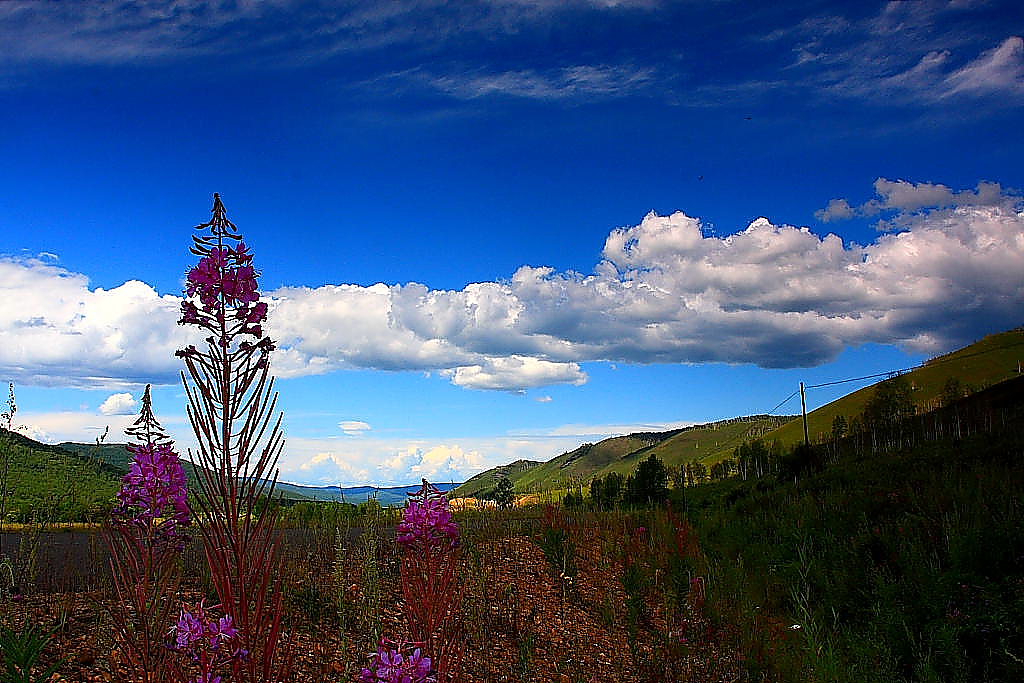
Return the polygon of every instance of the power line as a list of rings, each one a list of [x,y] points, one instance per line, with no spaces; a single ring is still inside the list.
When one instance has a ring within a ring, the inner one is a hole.
[[[930,359],[914,366],[857,377],[847,378],[811,385],[805,385],[804,389],[820,388],[881,377],[891,377],[918,369],[961,360],[1024,345],[1024,341],[966,354],[959,354],[954,357]],[[772,415],[783,406],[799,394],[801,390],[797,389],[790,394],[771,409],[764,415]],[[752,425],[743,436],[743,441],[754,430]]]
[[[800,392],[797,390],[792,393],[782,401],[765,414],[771,415],[780,408],[786,403],[796,396]]]
[[[953,357],[936,359],[925,361],[915,366],[871,374],[865,376],[843,379],[812,385],[805,385],[807,389],[824,387],[885,376],[894,376],[915,370],[974,357],[1019,346],[1024,346],[1024,341],[995,348],[978,351],[968,354],[963,354]]]
[[[859,377],[849,378],[811,385],[805,385],[805,389],[819,388],[868,379],[885,376],[895,376],[922,366],[913,366],[915,367],[882,372]]]

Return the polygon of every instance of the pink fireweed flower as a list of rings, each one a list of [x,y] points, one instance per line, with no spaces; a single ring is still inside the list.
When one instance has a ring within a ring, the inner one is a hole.
[[[236,316],[248,323],[254,324],[263,322],[267,318],[268,305],[264,302],[257,302],[254,306],[246,308],[241,308],[237,311]]]
[[[180,616],[170,632],[173,641],[170,647],[174,651],[188,655],[194,665],[200,667],[201,675],[194,681],[214,681],[219,679],[212,677],[214,671],[236,660],[245,659],[249,652],[240,646],[241,635],[229,614],[218,618],[213,612],[213,608],[206,607],[203,600],[193,606],[183,604]]]
[[[206,626],[203,620],[203,607],[200,603],[196,615],[183,608],[182,612],[172,632],[175,637],[175,649],[182,651],[190,650],[194,644],[202,639],[206,630]]]
[[[377,652],[373,656],[369,667],[363,667],[360,677],[361,683],[435,683],[436,677],[431,675],[431,659],[424,656],[418,647],[409,654],[408,650],[413,646],[409,645],[402,646],[384,639],[380,644]]]
[[[211,620],[207,625],[207,632],[209,636],[211,648],[217,649],[221,643],[229,641],[238,637],[239,633],[237,629],[233,624],[232,616],[226,615],[215,621]]]
[[[115,518],[120,522],[142,527],[155,527],[168,536],[175,536],[179,528],[189,525],[191,516],[187,498],[187,480],[179,458],[170,444],[147,444],[128,446],[133,456],[133,461],[128,473],[122,478],[122,487],[117,495],[119,504],[115,510]]]
[[[423,500],[410,500],[405,509],[403,518],[397,528],[397,542],[407,547],[431,547],[443,545],[450,547],[457,547],[459,540],[459,529],[454,521],[446,497],[440,495],[426,495]]]
[[[197,296],[205,307],[215,308],[221,295],[226,304],[234,306],[255,303],[259,299],[257,279],[259,274],[251,265],[252,257],[243,242],[234,249],[229,246],[212,248],[209,255],[200,259],[197,265],[188,270],[186,277],[186,295]]]

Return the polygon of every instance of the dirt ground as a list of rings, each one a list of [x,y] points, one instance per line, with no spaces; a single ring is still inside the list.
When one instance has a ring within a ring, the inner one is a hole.
[[[463,556],[462,624],[464,642],[462,680],[468,683],[527,681],[567,683],[674,681],[746,681],[742,662],[730,645],[736,636],[696,614],[669,626],[664,608],[653,599],[642,620],[630,628],[619,564],[607,558],[607,548],[596,537],[578,542],[575,578],[558,575],[532,536],[524,535],[475,544]],[[335,563],[311,548],[306,562],[295,563],[289,582],[287,621],[295,665],[295,681],[318,683],[353,681],[373,650],[368,622],[383,633],[399,637],[406,632],[395,556],[382,557],[375,613],[339,617],[334,601],[317,602],[325,596],[340,596],[348,605],[368,605],[357,552]],[[119,680],[108,664],[114,641],[108,609],[109,599],[102,590],[42,593],[18,598],[0,605],[0,622],[17,629],[29,621],[55,633],[42,661],[65,660],[52,680],[81,682]],[[201,596],[193,589],[177,596],[187,602]]]

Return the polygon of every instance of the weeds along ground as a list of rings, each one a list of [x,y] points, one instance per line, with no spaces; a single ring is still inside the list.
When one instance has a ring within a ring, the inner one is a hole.
[[[920,681],[1024,681],[1024,437],[1016,426],[1006,431],[924,443],[882,455],[859,455],[852,447],[821,473],[796,480],[733,480],[687,490],[690,515],[698,522],[719,613],[749,639],[743,648],[750,662],[760,662],[788,681],[811,671],[818,680],[859,682]]]
[[[877,439],[856,435],[816,447],[807,467],[778,467],[776,473],[744,480],[736,477],[673,491],[669,504],[649,509],[597,509],[590,503],[569,509],[554,505],[455,512],[459,543],[443,613],[430,612],[429,620],[445,623],[445,640],[434,648],[447,652],[452,681],[678,681],[965,681],[1024,681],[1024,416],[1018,409],[996,418],[979,410],[981,429],[966,429],[969,404],[949,412],[951,431],[934,415],[919,416]],[[402,542],[403,511],[367,505],[359,508],[327,505],[285,519],[280,531],[286,648],[295,658],[294,681],[355,682],[382,637],[411,640],[418,625],[409,623],[409,596],[431,597],[408,587],[417,567]],[[57,664],[57,681],[125,680],[116,667],[110,605],[116,600],[106,547],[93,532],[74,530],[5,538],[6,548],[28,548],[33,562],[16,564],[17,581],[0,602],[0,625],[22,633],[29,626],[54,635],[38,670]],[[168,600],[193,604],[216,593],[195,533],[180,555],[182,581]]]
[[[706,614],[700,577],[703,564],[697,544],[679,545],[680,534],[692,533],[687,522],[666,513],[575,512],[540,507],[501,511],[474,511],[455,515],[462,532],[458,618],[463,645],[461,681],[718,681],[747,679],[746,669],[735,647],[741,640],[736,630],[719,626]],[[295,681],[354,681],[383,634],[409,634],[403,608],[400,549],[395,541],[396,511],[378,508],[358,516],[284,531],[285,622],[296,657]],[[44,665],[61,661],[58,681],[110,681],[119,677],[111,662],[112,628],[105,604],[116,599],[111,587],[101,543],[82,543],[80,532],[52,535],[46,543],[74,543],[84,575],[70,580],[77,590],[30,591],[0,604],[0,622],[17,630],[31,622],[55,634],[40,663]],[[184,579],[176,599],[192,602],[214,595],[209,576],[202,573],[201,548],[195,541],[182,554]],[[45,573],[63,571],[62,565],[40,565],[38,586],[55,584]],[[679,547],[692,555],[672,560]],[[59,549],[45,547],[43,554],[59,554]]]
[[[1023,440],[1016,431],[922,444],[882,456],[845,453],[821,472],[796,479],[732,480],[685,489],[685,500],[655,511],[571,510],[553,506],[456,513],[461,532],[459,622],[462,642],[461,681],[1020,681],[1024,590]],[[408,634],[396,531],[400,511],[372,507],[360,514],[315,519],[283,530],[285,622],[296,657],[295,681],[354,681],[382,634]],[[117,681],[111,662],[112,628],[105,605],[114,598],[104,547],[92,532],[43,533],[36,540],[35,580],[0,604],[0,624],[17,630],[30,623],[56,633],[40,664],[57,663],[60,681]],[[183,581],[176,599],[191,602],[213,594],[200,543],[193,541],[182,554]]]

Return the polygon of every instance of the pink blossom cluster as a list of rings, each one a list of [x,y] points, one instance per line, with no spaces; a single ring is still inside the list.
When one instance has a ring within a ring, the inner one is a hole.
[[[459,530],[452,516],[446,496],[435,491],[425,493],[420,500],[410,500],[405,509],[403,518],[397,528],[397,543],[412,548],[421,548],[441,546],[457,547],[460,535]]]
[[[201,258],[197,265],[190,269],[187,275],[186,292],[189,296],[198,295],[204,306],[215,306],[221,294],[229,305],[258,301],[257,273],[252,265],[252,257],[243,241],[235,247],[225,246],[213,247],[208,256]]]
[[[170,444],[145,444],[127,447],[134,458],[128,473],[122,478],[122,487],[117,495],[119,502],[114,515],[119,521],[137,526],[154,528],[167,538],[177,537],[179,528],[190,524],[190,510],[187,498],[187,480],[179,458]]]
[[[384,638],[379,645],[378,652],[374,654],[369,667],[363,668],[359,679],[361,683],[433,683],[437,680],[431,673],[432,668],[431,659],[423,655],[419,647],[408,653],[410,645],[401,646]]]
[[[228,665],[235,660],[245,658],[249,653],[240,646],[241,636],[230,615],[218,616],[201,601],[193,607],[183,605],[179,619],[171,631],[173,639],[170,649],[188,655],[193,663],[199,668],[199,674],[189,683],[220,683],[221,677],[214,672]]]
[[[228,245],[212,247],[208,254],[187,272],[185,294],[190,297],[197,296],[203,308],[187,300],[182,303],[182,324],[196,324],[210,328],[222,319],[221,305],[235,308],[234,317],[243,324],[241,332],[259,337],[263,334],[261,324],[267,317],[268,305],[259,301],[258,281],[259,274],[252,264],[253,256],[243,241],[234,247]]]

